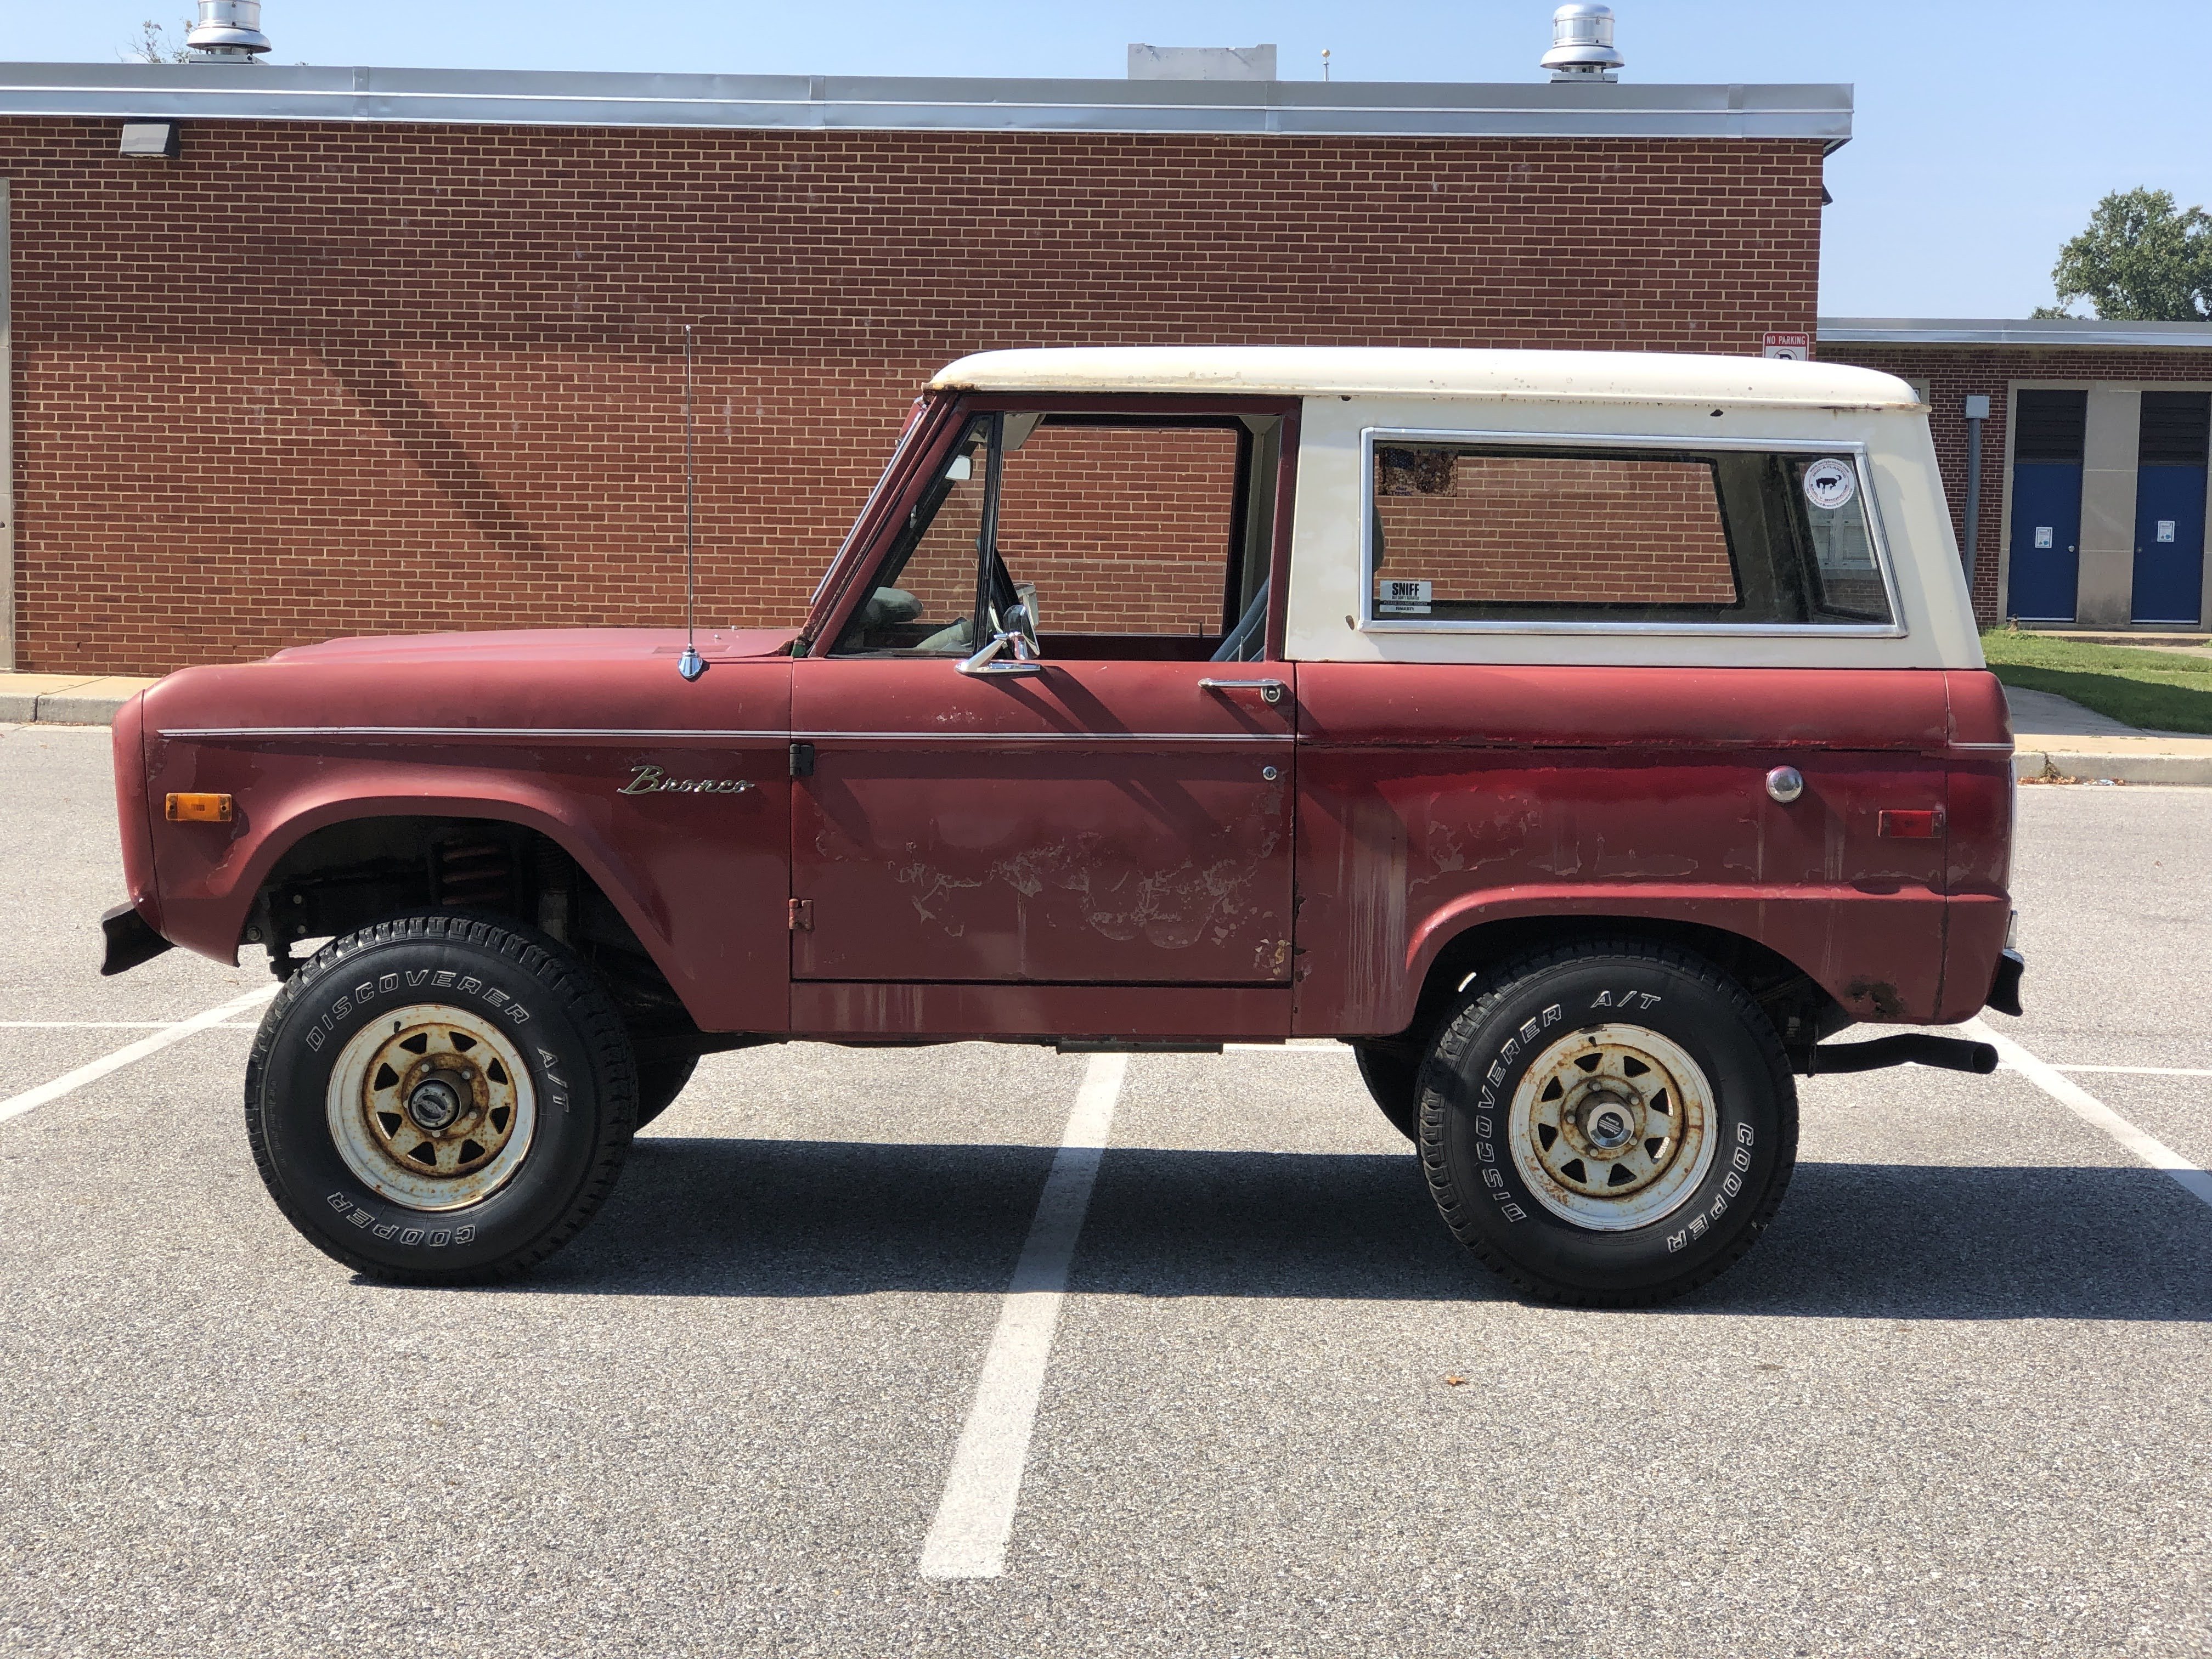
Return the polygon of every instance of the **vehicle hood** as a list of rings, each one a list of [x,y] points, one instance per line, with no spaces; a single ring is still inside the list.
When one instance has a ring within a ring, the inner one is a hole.
[[[466,662],[532,663],[568,665],[665,657],[672,660],[681,653],[686,638],[681,629],[574,629],[470,631],[410,635],[352,637],[286,648],[265,660],[289,665]],[[784,654],[799,630],[794,628],[702,629],[696,636],[698,649],[708,662]]]
[[[236,728],[257,731],[380,728],[463,729],[475,727],[594,729],[768,728],[787,720],[793,629],[718,630],[698,635],[708,672],[690,682],[678,672],[684,633],[666,629],[563,629],[343,639],[283,650],[261,661],[189,668],[171,675],[145,693],[147,730],[157,735]]]

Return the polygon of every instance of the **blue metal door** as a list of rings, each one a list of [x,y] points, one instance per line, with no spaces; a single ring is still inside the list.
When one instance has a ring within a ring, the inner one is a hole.
[[[2196,626],[2201,621],[2208,460],[2212,460],[2212,393],[2145,390],[2142,394],[2134,554],[2132,618],[2139,623]]]
[[[2132,617],[2136,623],[2197,625],[2201,618],[2208,470],[2203,466],[2144,466],[2138,471]]]
[[[2014,468],[2008,614],[2024,621],[2072,621],[2075,617],[2082,472],[2081,462],[2016,461]]]

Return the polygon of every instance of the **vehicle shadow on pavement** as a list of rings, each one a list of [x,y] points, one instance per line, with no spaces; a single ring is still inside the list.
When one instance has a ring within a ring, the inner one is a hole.
[[[1800,1164],[1778,1222],[1743,1263],[1666,1312],[1679,1316],[2200,1321],[2212,1319],[2212,1215],[2176,1185],[2148,1169]],[[1048,1146],[659,1138],[641,1139],[614,1197],[576,1242],[514,1289],[561,1293],[799,1297],[902,1291],[995,1294],[1005,1291],[1053,1153]],[[1495,1302],[1513,1294],[1448,1237],[1410,1156],[1139,1149],[1113,1149],[1103,1164],[1070,1286],[1083,1294]]]

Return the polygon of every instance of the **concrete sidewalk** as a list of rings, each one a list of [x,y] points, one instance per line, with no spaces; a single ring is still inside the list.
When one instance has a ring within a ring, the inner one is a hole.
[[[0,722],[110,725],[121,705],[134,695],[156,683],[154,678],[0,672]]]
[[[2212,786],[2212,738],[2192,734],[2146,731],[2127,726],[2056,694],[2007,686],[2006,692],[2015,733],[2015,774],[2022,779],[2048,782],[2098,782]]]

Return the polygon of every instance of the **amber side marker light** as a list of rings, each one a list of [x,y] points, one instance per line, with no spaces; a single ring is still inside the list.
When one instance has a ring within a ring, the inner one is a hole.
[[[233,797],[228,793],[170,793],[166,797],[166,816],[171,822],[228,823],[233,819]]]

